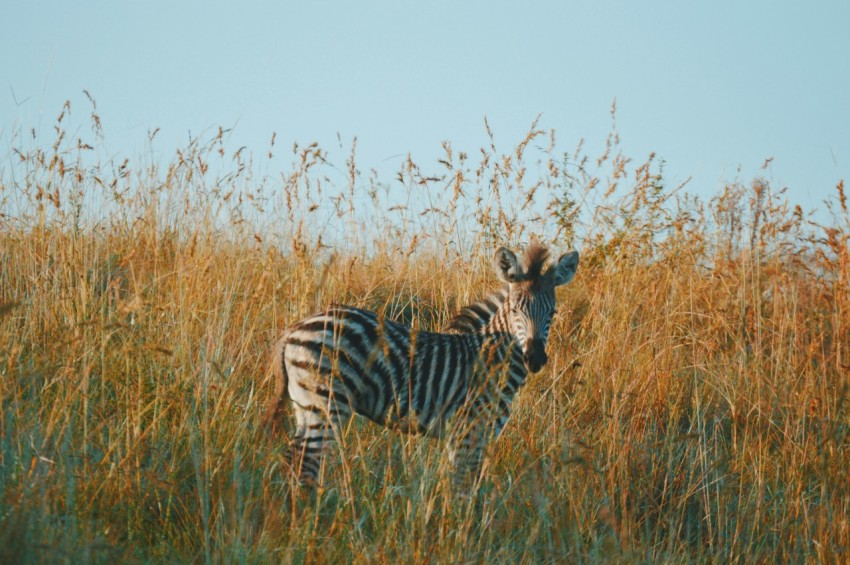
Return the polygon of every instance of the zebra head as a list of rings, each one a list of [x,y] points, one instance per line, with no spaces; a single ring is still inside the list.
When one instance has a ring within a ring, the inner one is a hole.
[[[508,325],[504,329],[512,334],[522,350],[525,364],[528,370],[533,373],[537,372],[548,362],[545,349],[552,320],[556,311],[555,298],[555,287],[571,282],[576,272],[579,261],[579,253],[575,251],[562,255],[557,263],[544,270],[549,256],[548,250],[540,244],[534,244],[529,247],[521,261],[510,249],[501,246],[495,253],[493,263],[499,278],[508,285],[508,295],[501,307],[500,318]]]

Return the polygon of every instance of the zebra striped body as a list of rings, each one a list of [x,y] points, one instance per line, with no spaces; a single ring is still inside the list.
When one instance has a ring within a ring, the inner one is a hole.
[[[479,470],[487,443],[501,432],[508,419],[513,398],[530,372],[539,370],[545,362],[545,342],[554,309],[554,284],[539,287],[547,292],[534,296],[531,284],[513,288],[526,282],[519,273],[533,271],[536,267],[526,265],[524,272],[516,260],[506,269],[496,268],[509,287],[463,310],[448,326],[449,333],[418,332],[371,312],[349,306],[336,306],[289,326],[276,345],[271,366],[277,375],[276,394],[265,416],[271,425],[280,424],[287,395],[295,408],[296,430],[291,445],[290,459],[302,484],[317,481],[323,454],[354,412],[382,425],[435,437],[446,436],[450,446],[450,458],[462,475]],[[568,280],[572,278],[579,259],[575,253],[570,256]],[[545,261],[545,251],[537,250],[536,260]],[[506,271],[514,267],[515,277]],[[535,280],[541,278],[539,266]],[[535,258],[526,257],[527,264]]]

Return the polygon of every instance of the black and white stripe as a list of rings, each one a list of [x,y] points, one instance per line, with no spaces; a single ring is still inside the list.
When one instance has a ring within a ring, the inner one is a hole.
[[[457,333],[480,333],[486,326],[490,320],[502,306],[508,296],[508,287],[506,286],[481,300],[473,303],[465,307],[456,315],[452,319],[446,327],[446,331]]]
[[[545,344],[555,307],[554,287],[571,281],[578,264],[578,253],[568,254],[546,272],[541,271],[548,256],[544,248],[533,246],[526,254],[522,265],[511,251],[500,247],[493,262],[506,287],[483,300],[464,308],[448,326],[449,333],[416,331],[371,312],[350,306],[336,306],[289,326],[275,347],[272,366],[276,374],[276,394],[266,414],[269,424],[280,425],[287,396],[294,406],[296,430],[291,443],[290,459],[301,483],[317,481],[322,460],[336,434],[354,413],[380,424],[405,431],[449,438],[450,458],[462,475],[479,470],[487,443],[501,432],[509,416],[512,399],[525,381],[529,371],[538,371],[545,363]]]

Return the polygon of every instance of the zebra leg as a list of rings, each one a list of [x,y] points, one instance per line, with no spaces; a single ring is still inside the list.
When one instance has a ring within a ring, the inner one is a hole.
[[[509,412],[498,409],[492,395],[481,395],[465,404],[457,413],[452,432],[449,436],[449,462],[452,468],[453,483],[465,485],[477,482],[483,475],[486,465],[486,450],[488,445],[499,436],[507,421]]]
[[[334,441],[344,428],[351,415],[351,410],[347,403],[336,401],[327,402],[326,406],[322,408],[295,404],[296,432],[290,444],[288,457],[293,472],[301,485],[310,486],[318,483],[322,464],[324,457],[332,448]]]
[[[463,437],[457,438],[449,444],[449,462],[452,467],[453,473],[458,479],[468,477],[476,479],[480,473],[483,463],[486,444],[470,434]]]
[[[479,481],[483,474],[486,449],[491,435],[489,426],[479,419],[471,422],[465,422],[449,437],[448,448],[448,458],[451,469],[452,486],[466,492]]]
[[[294,409],[296,421],[296,431],[290,442],[287,457],[290,463],[292,471],[301,485],[311,485],[316,482],[326,439],[325,429],[329,426],[321,409],[310,406],[303,406],[295,403]]]

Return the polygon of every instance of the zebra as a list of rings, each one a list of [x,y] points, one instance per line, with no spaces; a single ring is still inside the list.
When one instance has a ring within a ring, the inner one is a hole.
[[[455,476],[478,477],[488,443],[499,436],[508,419],[513,398],[530,373],[540,372],[548,360],[545,349],[555,309],[555,288],[573,280],[580,260],[577,250],[563,255],[548,269],[548,248],[534,243],[521,258],[504,246],[496,251],[492,261],[498,278],[505,284],[502,289],[462,309],[441,333],[415,330],[366,310],[340,304],[288,326],[273,348],[271,368],[275,381],[274,395],[265,412],[264,421],[274,433],[284,427],[287,396],[294,408],[296,427],[285,459],[300,485],[317,485],[323,457],[354,413],[378,423],[401,431],[448,439],[448,457]]]

